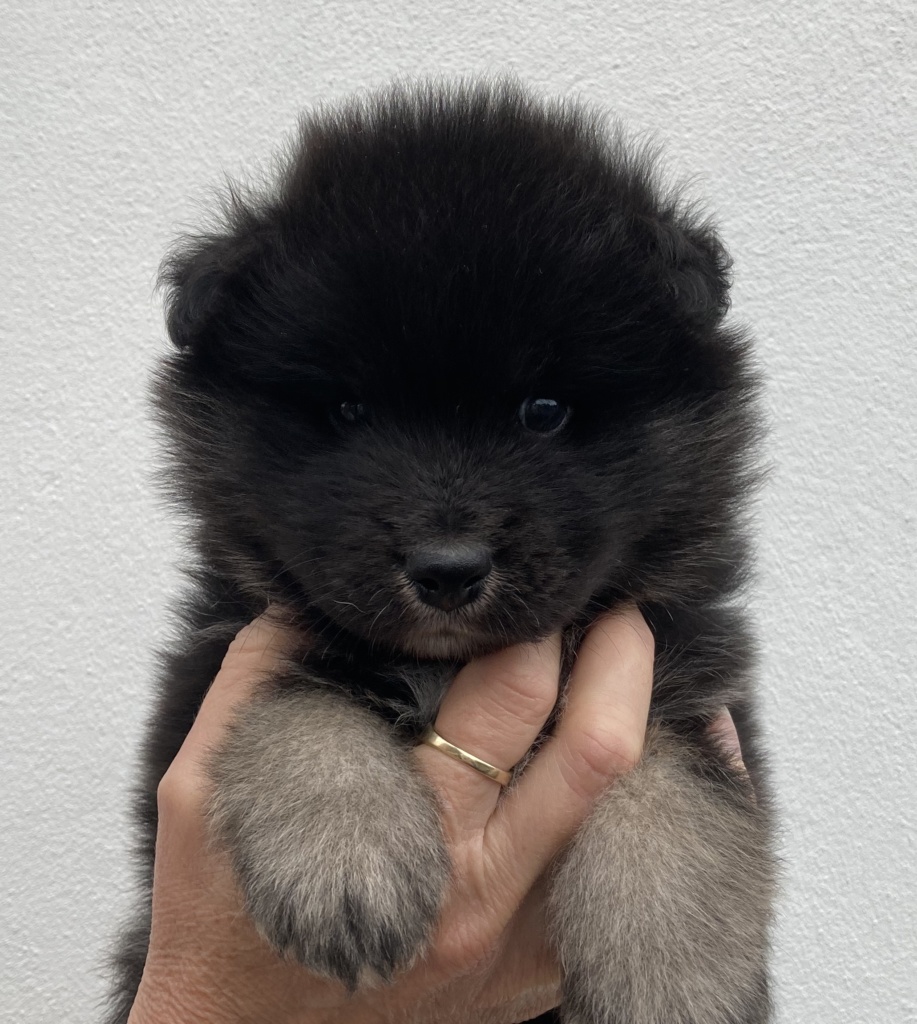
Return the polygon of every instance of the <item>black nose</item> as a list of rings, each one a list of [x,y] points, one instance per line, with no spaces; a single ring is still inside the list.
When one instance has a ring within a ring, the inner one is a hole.
[[[427,604],[445,610],[455,609],[471,602],[479,596],[483,582],[492,569],[492,562],[489,550],[482,545],[466,544],[454,544],[438,547],[426,547],[415,550],[406,558],[405,571],[413,583],[420,598]]]

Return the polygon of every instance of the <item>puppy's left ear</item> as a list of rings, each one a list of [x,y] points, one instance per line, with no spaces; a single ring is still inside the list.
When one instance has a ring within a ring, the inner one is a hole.
[[[678,313],[686,319],[699,325],[713,325],[723,318],[729,307],[729,290],[731,283],[731,260],[716,232],[710,224],[695,222],[684,216],[673,214],[662,218],[656,223],[656,242],[663,280],[666,288],[674,300]]]

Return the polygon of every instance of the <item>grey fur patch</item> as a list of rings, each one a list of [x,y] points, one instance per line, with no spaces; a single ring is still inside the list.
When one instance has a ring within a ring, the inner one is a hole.
[[[247,908],[260,931],[276,949],[320,973],[338,978],[351,988],[375,975],[386,979],[423,951],[448,881],[449,864],[434,797],[410,759],[409,748],[397,739],[384,721],[336,693],[299,687],[279,690],[243,710],[211,768],[215,786],[210,815],[214,835],[228,851],[245,896]]]
[[[551,911],[557,946],[565,972],[563,1019],[568,1024],[762,1024],[770,1018],[765,964],[775,879],[765,811],[756,805],[748,787],[737,777],[734,791],[703,776],[691,759],[702,756],[659,729],[650,737],[642,763],[609,790],[580,831],[556,871],[551,892]]]

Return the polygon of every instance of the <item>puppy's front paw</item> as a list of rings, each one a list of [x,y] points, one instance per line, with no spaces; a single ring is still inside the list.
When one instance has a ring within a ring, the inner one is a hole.
[[[215,788],[211,818],[216,835],[228,851],[246,899],[247,909],[261,932],[276,949],[320,973],[337,978],[353,989],[367,971],[386,979],[422,951],[435,920],[448,879],[448,861],[435,804],[427,786],[413,769],[407,751],[379,718],[333,694],[302,690],[279,693],[246,710],[214,765]]]
[[[641,764],[606,793],[574,841],[554,877],[551,897],[555,938],[565,972],[562,1020],[569,1024],[763,1024],[771,1018],[766,966],[767,936],[775,883],[765,816],[737,790],[709,782],[691,767],[692,754],[673,738],[658,735],[649,742]]]

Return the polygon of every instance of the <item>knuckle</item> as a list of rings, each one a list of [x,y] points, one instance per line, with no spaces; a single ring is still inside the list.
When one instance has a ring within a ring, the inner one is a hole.
[[[643,737],[631,734],[624,730],[590,724],[581,730],[573,743],[568,745],[566,760],[569,766],[568,784],[582,795],[593,795],[619,777],[633,770],[639,762],[643,752]]]
[[[201,786],[174,762],[161,778],[156,791],[157,808],[160,819],[174,821],[186,820],[201,815],[204,808],[204,795]]]
[[[489,695],[502,717],[507,714],[532,726],[541,726],[550,714],[557,700],[557,681],[544,674],[525,668],[518,669],[504,669],[494,674],[490,680]]]

